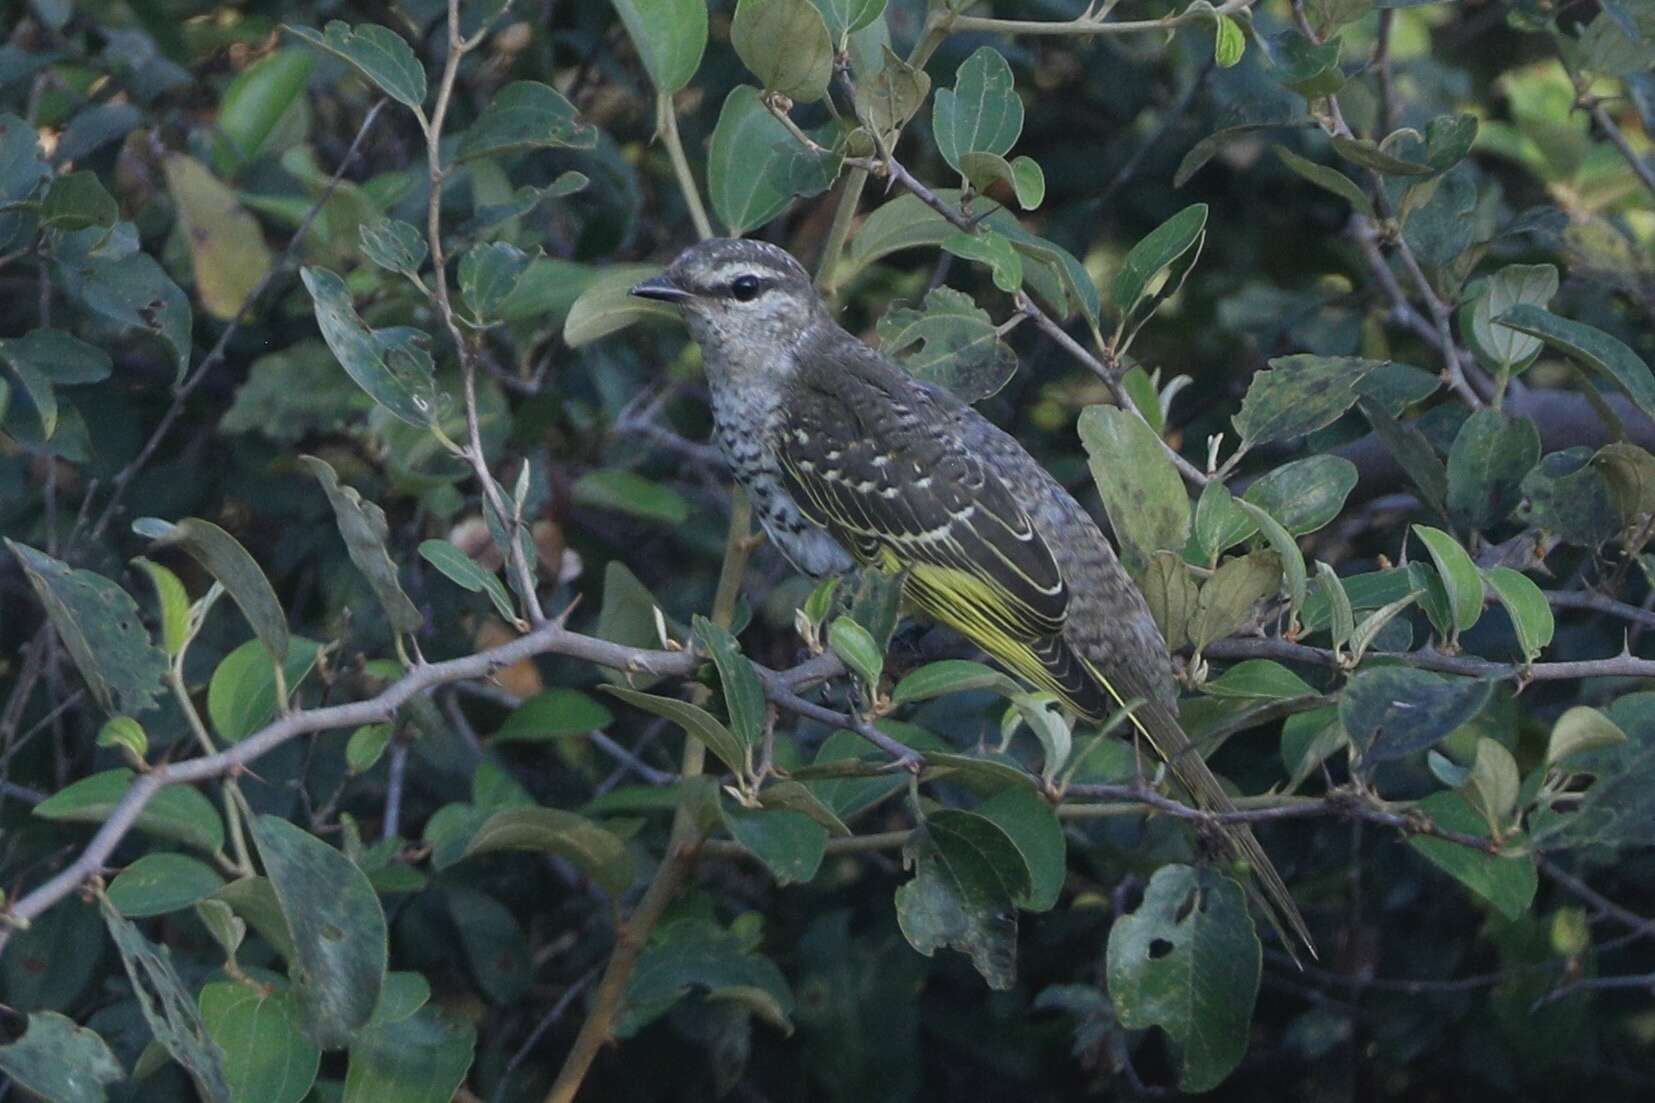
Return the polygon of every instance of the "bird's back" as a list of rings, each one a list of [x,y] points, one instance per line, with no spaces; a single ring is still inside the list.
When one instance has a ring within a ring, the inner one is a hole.
[[[825,332],[817,342],[830,348],[801,348],[801,362],[831,375],[804,383],[816,391],[840,396],[849,416],[861,419],[863,436],[910,428],[873,424],[886,418],[926,426],[948,438],[931,452],[939,458],[954,452],[953,443],[966,455],[979,458],[1007,486],[1052,554],[1068,591],[1068,606],[1061,634],[1068,645],[1118,683],[1129,697],[1153,698],[1176,712],[1176,690],[1167,647],[1150,611],[1096,522],[1016,439],[943,388],[914,378],[875,350],[835,326],[833,336]]]

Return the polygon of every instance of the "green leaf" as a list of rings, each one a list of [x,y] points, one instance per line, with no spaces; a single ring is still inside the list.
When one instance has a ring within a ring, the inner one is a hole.
[[[894,305],[880,320],[876,329],[883,352],[900,358],[898,363],[914,377],[945,387],[965,402],[973,403],[997,393],[1014,377],[1018,365],[1015,353],[1002,341],[993,320],[966,295],[949,287],[937,287],[927,294],[922,310]],[[923,346],[905,355],[899,355],[916,345]]]
[[[582,505],[624,513],[647,520],[669,525],[682,525],[690,515],[689,504],[676,491],[628,470],[619,468],[607,468],[589,472],[578,479],[570,489],[573,500]]]
[[[1491,682],[1440,675],[1408,667],[1381,667],[1359,671],[1352,677],[1338,704],[1341,723],[1366,762],[1381,762],[1401,758],[1436,745],[1457,728],[1473,719],[1489,701]]]
[[[1445,467],[1428,441],[1415,425],[1400,423],[1378,400],[1364,396],[1358,400],[1358,405],[1391,455],[1418,489],[1423,500],[1440,515],[1446,517],[1447,476]]]
[[[175,657],[183,651],[189,638],[190,601],[182,583],[170,569],[140,556],[130,561],[149,576],[156,592],[163,650],[169,657]]]
[[[1282,699],[1316,695],[1317,691],[1301,678],[1277,662],[1264,659],[1250,659],[1238,663],[1227,670],[1219,677],[1202,685],[1200,690],[1210,696],[1241,699]]]
[[[1621,745],[1627,741],[1626,733],[1599,709],[1577,705],[1566,710],[1553,725],[1548,742],[1545,763],[1550,766],[1566,761],[1574,756]]]
[[[732,235],[741,235],[770,221],[787,207],[794,194],[814,194],[830,185],[837,170],[837,162],[831,163],[832,172],[825,171],[760,101],[758,90],[744,84],[733,89],[726,99],[713,132],[707,163],[708,193],[716,213]],[[807,0],[796,0],[820,20]],[[783,0],[757,0],[776,4]]]
[[[766,91],[778,93],[797,102],[814,102],[825,97],[833,69],[834,45],[822,13],[808,0],[738,0],[730,27],[730,41],[745,66],[759,79]]]
[[[173,524],[153,516],[133,521],[133,531],[150,539],[155,546],[179,546],[212,575],[236,603],[271,656],[279,661],[287,655],[289,638],[285,615],[269,581],[255,560],[233,536],[212,522],[190,517]]]
[[[1371,202],[1358,184],[1338,170],[1310,161],[1277,144],[1274,151],[1293,172],[1321,188],[1349,202],[1357,212],[1371,219],[1378,218]]]
[[[430,539],[421,543],[418,550],[421,556],[452,582],[473,593],[486,591],[497,612],[508,622],[516,623],[517,616],[510,596],[496,574],[483,567],[457,547],[445,540]]]
[[[278,704],[273,660],[257,640],[250,640],[233,650],[221,660],[215,669],[208,686],[208,713],[215,732],[227,743],[238,743],[263,728],[275,718]],[[282,666],[286,685],[291,693],[313,669],[321,648],[319,643],[301,637],[294,639]]]
[[[1279,121],[1244,123],[1219,129],[1196,143],[1181,160],[1174,174],[1172,187],[1181,188],[1227,145],[1244,136],[1267,130],[1307,126],[1312,125],[1308,119],[1283,118]]]
[[[1354,634],[1355,626],[1353,605],[1345,585],[1331,566],[1318,560],[1316,564],[1318,588],[1328,607],[1328,625],[1333,646],[1337,649],[1345,646]],[[1301,620],[1308,622],[1310,618],[1306,614]],[[1302,612],[1308,614],[1308,608]]]
[[[252,835],[293,939],[294,954],[288,965],[300,1032],[325,1049],[344,1046],[368,1020],[376,1004],[386,971],[387,935],[385,916],[367,876],[346,855],[299,827],[268,813],[252,821]]]
[[[882,649],[871,633],[849,616],[841,615],[829,625],[828,643],[831,650],[873,690],[877,686],[883,671],[885,657]]]
[[[95,741],[99,747],[119,747],[129,752],[132,759],[143,759],[148,752],[148,737],[141,724],[129,716],[120,715],[109,718],[100,729]]]
[[[1257,522],[1235,502],[1234,496],[1218,479],[1209,481],[1203,488],[1196,505],[1190,539],[1186,552],[1193,562],[1209,566],[1215,564],[1221,553],[1257,532]]]
[[[477,1035],[472,1024],[431,1007],[424,1007],[403,1020],[375,1025],[359,1032],[352,1042],[341,1103],[450,1103],[472,1064]]]
[[[756,953],[744,938],[702,919],[682,919],[659,930],[637,964],[627,988],[625,1003],[615,1027],[617,1037],[630,1037],[671,1008],[694,987],[706,990],[710,995],[740,991],[762,993],[767,1020],[791,1034],[795,1000],[784,976],[770,960]]]
[[[461,293],[474,319],[481,321],[495,320],[502,305],[513,292],[533,258],[509,243],[497,241],[477,244],[461,258],[458,275]]]
[[[370,1020],[371,1027],[404,1021],[413,1015],[428,1002],[431,996],[430,984],[422,974],[411,972],[393,972],[387,973],[380,997]]]
[[[671,95],[687,87],[700,65],[708,37],[708,17],[706,0],[612,0],[650,78],[659,93]]]
[[[387,748],[395,731],[394,725],[386,723],[361,726],[352,733],[345,748],[346,767],[353,776],[367,772],[378,762]]]
[[[1012,70],[1004,57],[991,46],[980,46],[958,68],[954,89],[938,89],[933,100],[933,131],[938,150],[950,166],[963,173],[962,158],[967,153],[984,152],[1003,156],[1010,150],[1021,133],[1024,120],[1024,107],[1015,90]]]
[[[631,288],[643,279],[659,273],[659,267],[648,265],[618,265],[595,276],[573,301],[564,320],[563,339],[572,348],[579,348],[646,318],[679,321],[680,310],[662,303],[630,295]],[[532,266],[524,284],[533,280],[536,269]]]
[[[750,810],[733,805],[727,800],[720,803],[725,827],[737,842],[761,861],[779,885],[810,882],[815,877],[824,855],[828,829],[801,812],[785,809]]]
[[[183,154],[169,154],[162,161],[167,184],[177,211],[181,235],[188,245],[195,282],[195,292],[208,314],[222,321],[235,320],[275,263],[256,219],[242,207],[233,189],[213,177],[208,167]]]
[[[200,861],[183,855],[168,853],[151,853],[143,856],[120,873],[109,886],[106,893],[110,903],[119,911],[130,918],[153,916],[183,909],[214,894],[225,882],[215,871]]]
[[[72,1009],[95,977],[103,973],[104,928],[97,908],[75,895],[57,903],[22,929],[13,931],[0,962],[0,980],[7,1006],[18,1012]]]
[[[383,218],[375,223],[362,223],[359,227],[359,239],[363,254],[376,265],[387,270],[411,276],[418,275],[428,255],[428,246],[424,235],[414,226],[401,220]]]
[[[224,844],[223,824],[211,802],[195,789],[181,785],[163,787],[146,805],[135,823],[138,829],[157,836],[174,840],[209,854],[217,853]],[[59,822],[102,823],[131,786],[135,775],[131,769],[119,768],[94,774],[72,784],[34,807],[33,815]]]
[[[43,157],[35,126],[13,114],[0,112],[0,208],[18,204],[20,209],[0,211],[0,249],[11,250],[27,244],[26,238],[32,238],[39,227],[33,212],[22,205],[35,195],[37,188],[52,178],[52,168]],[[39,55],[49,60],[51,55],[43,52]]]
[[[547,742],[564,736],[579,735],[609,727],[615,721],[612,712],[602,704],[581,691],[567,688],[553,688],[528,699],[517,707],[489,740],[490,744]]]
[[[1308,574],[1303,556],[1291,534],[1267,512],[1245,500],[1236,503],[1258,522],[1262,534],[1282,564],[1283,584],[1290,600],[1290,617],[1295,623],[1307,596]]]
[[[463,955],[484,996],[494,1004],[509,1004],[521,998],[532,982],[533,965],[526,936],[510,909],[490,895],[461,885],[447,887],[444,895],[448,916],[458,934]]]
[[[77,569],[32,548],[6,538],[6,545],[18,560],[58,634],[98,703],[109,713],[140,714],[155,706],[167,668],[166,655],[154,646],[142,624],[136,604],[121,587],[92,571]]]
[[[698,615],[693,618],[693,630],[701,648],[709,655],[718,671],[725,707],[733,733],[750,747],[760,745],[765,737],[767,705],[763,686],[751,663],[741,652],[738,644],[728,630],[708,619]]]
[[[437,389],[431,355],[423,346],[426,339],[420,331],[403,328],[370,330],[356,312],[350,291],[342,279],[325,268],[311,266],[301,269],[301,278],[313,300],[317,323],[329,348],[356,384],[390,414],[420,429],[434,424],[443,416],[449,398]]]
[[[882,66],[878,72],[859,81],[856,88],[855,104],[858,117],[871,129],[889,141],[917,112],[930,92],[931,80],[923,68],[911,66],[884,45],[881,49]],[[819,0],[824,14],[837,4],[849,0]]]
[[[424,616],[403,591],[398,578],[398,568],[386,549],[389,531],[384,511],[374,502],[363,499],[357,491],[341,484],[332,465],[316,456],[303,455],[298,458],[319,480],[333,508],[337,525],[352,562],[367,580],[395,633],[417,632],[424,622]]]
[[[971,812],[944,810],[928,818],[926,830],[905,848],[905,857],[914,865],[915,877],[895,891],[898,923],[910,944],[924,956],[932,957],[938,948],[953,948],[967,955],[992,990],[1007,990],[1015,982],[1017,922],[1013,898],[1031,895],[1032,885],[1022,854],[1003,829],[989,819]]]
[[[1270,359],[1270,369],[1254,375],[1233,425],[1250,448],[1303,435],[1332,423],[1358,400],[1357,385],[1368,372],[1382,366],[1385,362],[1353,357],[1330,357],[1301,354]]]
[[[816,5],[823,15],[833,41],[837,45],[849,35],[872,25],[885,12],[886,0],[816,0]]]
[[[464,851],[465,857],[496,851],[532,851],[557,855],[572,862],[608,892],[618,897],[630,886],[632,877],[630,855],[623,840],[592,821],[572,812],[542,807],[514,807],[495,812],[486,819],[471,838]]]
[[[293,961],[296,955],[293,938],[269,880],[260,876],[247,876],[230,882],[215,895],[214,899],[230,907],[239,918],[252,927],[287,961]]]
[[[998,180],[1010,185],[1020,207],[1031,211],[1043,201],[1046,186],[1044,174],[1038,163],[1028,156],[1021,156],[1012,162],[997,154],[982,152],[968,152],[961,155],[961,172],[977,192],[985,192]]]
[[[323,31],[287,24],[284,28],[313,46],[335,55],[349,63],[392,98],[416,110],[421,108],[427,92],[425,71],[410,46],[402,38],[386,28],[372,23],[358,24],[354,29],[340,20],[329,21]]]
[[[1245,1052],[1261,975],[1262,951],[1240,884],[1212,870],[1171,864],[1156,871],[1137,910],[1116,920],[1110,932],[1106,956],[1109,994],[1121,1025],[1139,1031],[1158,1025],[1179,1048],[1179,1087],[1186,1092],[1203,1092],[1218,1086],[1239,1063]]]
[[[1476,187],[1466,169],[1441,177],[1430,200],[1409,215],[1403,229],[1404,239],[1424,264],[1448,266],[1471,246],[1476,230],[1475,212],[1478,199]]]
[[[1495,322],[1532,336],[1618,384],[1647,416],[1655,417],[1655,378],[1646,364],[1632,349],[1615,337],[1591,326],[1559,317],[1531,303],[1521,303],[1495,317]]]
[[[173,348],[176,383],[182,380],[190,365],[193,314],[189,299],[152,255],[135,251],[114,256],[92,253],[68,258],[60,248],[54,255],[64,288],[85,308],[124,329],[155,334]],[[102,233],[94,229],[82,233]],[[5,216],[0,214],[0,227]]]
[[[838,837],[848,837],[853,833],[825,802],[811,789],[801,782],[788,780],[771,783],[759,792],[760,804],[767,809],[785,809],[801,813],[826,829],[829,834]]]
[[[1197,586],[1180,555],[1169,551],[1161,551],[1154,554],[1145,570],[1136,576],[1136,581],[1169,648],[1177,650],[1190,641],[1190,620],[1197,610],[1199,599]]]
[[[1338,516],[1358,480],[1358,472],[1355,465],[1343,457],[1331,455],[1316,455],[1293,461],[1266,474],[1249,485],[1244,496],[1246,501],[1264,510],[1281,523],[1284,529],[1295,536],[1317,531]]]
[[[1537,876],[1534,860],[1527,856],[1504,857],[1484,853],[1451,841],[1416,834],[1409,837],[1409,845],[1432,863],[1486,900],[1508,919],[1518,920],[1529,908],[1537,887]],[[1482,817],[1459,793],[1439,791],[1418,802],[1414,808],[1443,829],[1487,837],[1490,829]]]
[[[1066,876],[1066,847],[1063,829],[1051,804],[1032,790],[1020,787],[1004,789],[978,806],[976,814],[994,823],[1016,847],[1029,874],[1029,890],[1014,898],[1014,904],[1032,912],[1046,912],[1056,905]]]
[[[1534,423],[1526,417],[1512,417],[1492,408],[1473,410],[1458,432],[1447,461],[1447,505],[1454,520],[1469,529],[1481,530],[1505,519],[1520,500],[1522,480],[1540,460],[1540,438]]]
[[[1001,290],[1011,294],[1022,286],[1024,275],[1021,254],[1015,249],[1010,238],[993,230],[983,230],[976,232],[959,231],[945,238],[941,243],[942,248],[951,254],[986,265],[990,269],[994,283]]]
[[[1498,566],[1484,572],[1483,577],[1508,614],[1526,661],[1532,662],[1552,640],[1554,631],[1554,617],[1544,593],[1531,579],[1510,567]]]
[[[704,744],[738,777],[744,776],[748,768],[749,748],[723,724],[705,710],[688,702],[612,685],[603,688],[625,702],[652,714],[666,718],[684,729],[686,733]]]
[[[1333,95],[1343,86],[1345,79],[1339,67],[1341,39],[1334,37],[1321,44],[1315,43],[1297,30],[1290,28],[1275,36],[1272,57],[1276,64],[1275,80],[1309,99]]]
[[[1587,446],[1577,446],[1544,456],[1539,464],[1524,478],[1521,490],[1525,502],[1518,515],[1525,521],[1551,532],[1567,542],[1584,546],[1595,546],[1615,535],[1622,524],[1614,489],[1605,470],[1592,462],[1593,454]]]
[[[105,1103],[105,1086],[126,1079],[119,1061],[100,1035],[55,1012],[29,1013],[27,1027],[21,1038],[0,1048],[0,1071],[20,1088],[50,1103]]]
[[[298,1103],[307,1095],[319,1069],[321,1050],[298,1031],[290,990],[285,986],[256,986],[233,981],[212,981],[203,987],[198,998],[199,1013],[209,1037],[224,1052],[232,1103]]]
[[[575,107],[551,86],[533,81],[516,81],[499,90],[460,140],[455,160],[459,163],[481,157],[490,157],[527,150],[557,148],[591,149],[597,144],[597,129],[576,119]]]
[[[96,173],[84,170],[63,174],[53,178],[42,203],[40,218],[45,225],[66,231],[82,230],[93,226],[109,228],[119,221],[120,211],[116,201],[103,186]]]
[[[1252,619],[1260,602],[1273,597],[1279,592],[1283,576],[1282,561],[1274,551],[1259,551],[1226,560],[1201,586],[1195,608],[1189,615],[1188,636],[1198,649],[1238,631]]]
[[[105,351],[58,330],[42,327],[15,339],[0,339],[0,359],[9,365],[29,396],[40,419],[42,437],[49,438],[55,433],[58,417],[58,405],[53,387],[98,382],[107,378],[112,370],[112,360]],[[0,401],[0,417],[4,414],[4,403]]]
[[[1220,69],[1230,68],[1238,64],[1244,55],[1246,40],[1240,26],[1231,16],[1221,13],[1214,13],[1215,29],[1214,60]]]
[[[1337,136],[1332,139],[1333,148],[1342,156],[1353,163],[1385,175],[1405,177],[1423,177],[1435,175],[1435,170],[1429,165],[1398,156],[1390,150],[1396,145],[1391,135],[1384,142],[1376,142],[1371,139]]]
[[[892,691],[891,698],[893,705],[931,699],[953,693],[988,689],[1007,697],[1021,692],[1021,687],[1010,677],[984,664],[969,660],[941,660],[916,669],[901,679]]]
[[[314,56],[301,49],[279,49],[238,74],[220,98],[216,123],[233,158],[233,167],[238,170],[258,157],[284,117],[299,103],[314,65]]]
[[[1184,208],[1149,233],[1130,250],[1114,280],[1113,301],[1121,315],[1121,331],[1129,336],[1150,317],[1160,304],[1177,293],[1199,256],[1205,240],[1208,206],[1202,202]]]
[[[1494,320],[1518,305],[1527,304],[1544,309],[1559,287],[1558,270],[1551,264],[1508,265],[1490,277],[1484,290],[1474,303],[1470,336],[1482,353],[1495,364],[1508,370],[1514,369],[1538,353],[1543,344],[1539,339],[1512,329]]]
[[[1183,551],[1192,525],[1188,495],[1158,436],[1138,415],[1113,406],[1090,406],[1081,413],[1076,427],[1088,456],[1089,466],[1118,541],[1122,561],[1130,573],[1141,572],[1157,549]]]
[[[230,1093],[224,1070],[223,1054],[208,1036],[196,1006],[172,965],[170,948],[151,944],[131,921],[122,917],[104,900],[102,910],[105,923],[118,951],[140,1009],[156,1041],[191,1074],[201,1097],[214,1103],[230,1103]]]
[[[1516,807],[1521,781],[1516,762],[1510,751],[1495,739],[1484,736],[1477,739],[1475,755],[1469,771],[1467,784],[1460,789],[1461,794],[1481,812],[1491,829],[1501,831]]]
[[[1480,619],[1484,604],[1484,593],[1482,577],[1470,556],[1450,534],[1434,527],[1416,524],[1411,529],[1426,547],[1441,579],[1451,608],[1454,635],[1468,630]]]

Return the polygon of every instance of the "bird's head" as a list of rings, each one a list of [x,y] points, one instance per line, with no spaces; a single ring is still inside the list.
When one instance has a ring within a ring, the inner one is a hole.
[[[632,287],[631,294],[681,306],[694,339],[732,353],[741,349],[757,351],[791,347],[809,327],[827,318],[827,310],[804,268],[783,249],[765,242],[741,239],[710,239],[687,248],[660,275]]]

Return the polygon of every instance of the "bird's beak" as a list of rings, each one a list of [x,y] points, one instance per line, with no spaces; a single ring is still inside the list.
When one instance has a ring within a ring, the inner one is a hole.
[[[679,286],[667,274],[663,274],[638,283],[630,289],[630,295],[675,304],[681,304],[692,298],[692,294]]]

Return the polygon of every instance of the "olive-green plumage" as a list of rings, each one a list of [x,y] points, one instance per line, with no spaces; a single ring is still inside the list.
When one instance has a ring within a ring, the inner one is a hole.
[[[811,575],[838,573],[858,565],[906,573],[904,596],[912,606],[967,636],[1030,685],[1052,692],[1078,716],[1095,724],[1136,700],[1130,721],[1201,806],[1222,813],[1235,807],[1180,727],[1169,653],[1148,608],[1095,522],[1019,443],[945,390],[917,380],[835,323],[804,270],[786,252],[759,241],[713,240],[689,248],[661,276],[637,287],[635,294],[681,304],[693,337],[701,344],[713,401],[716,440],[736,479],[748,490],[767,535],[797,567]],[[1224,835],[1257,876],[1272,908],[1314,954],[1308,931],[1279,875],[1247,827],[1229,824]]]

